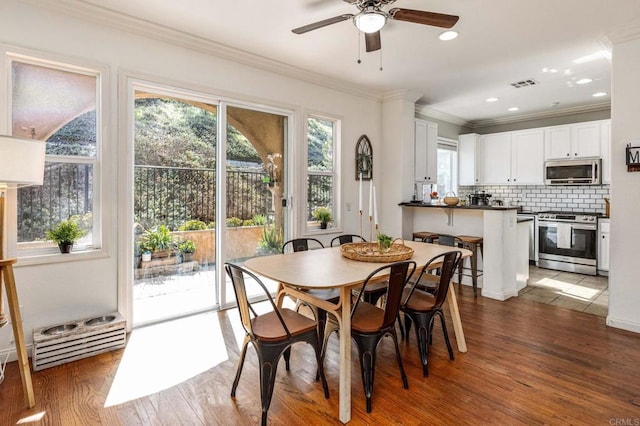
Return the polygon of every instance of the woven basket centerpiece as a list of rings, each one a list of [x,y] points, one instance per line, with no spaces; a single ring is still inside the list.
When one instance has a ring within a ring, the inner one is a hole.
[[[403,240],[397,238],[391,245],[387,252],[381,253],[377,242],[371,242],[349,243],[341,245],[340,249],[343,257],[353,260],[366,262],[389,263],[411,259],[414,253],[413,249],[405,245]]]

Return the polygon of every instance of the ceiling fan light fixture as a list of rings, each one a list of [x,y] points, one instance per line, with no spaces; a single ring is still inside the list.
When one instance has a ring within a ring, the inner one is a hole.
[[[444,32],[443,32],[437,37],[442,41],[449,41],[454,39],[458,37],[458,35],[459,35],[457,31],[449,30]]]
[[[354,16],[354,24],[361,32],[368,33],[374,33],[380,30],[384,26],[386,22],[387,16],[384,12],[378,10],[372,9],[368,9],[361,12]]]

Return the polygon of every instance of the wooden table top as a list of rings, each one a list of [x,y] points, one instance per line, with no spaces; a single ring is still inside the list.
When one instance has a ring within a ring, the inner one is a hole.
[[[359,284],[375,269],[386,264],[384,263],[363,262],[344,258],[341,253],[340,247],[329,248],[291,253],[280,255],[258,257],[247,260],[244,265],[250,270],[273,280],[304,288],[332,288]],[[422,268],[432,257],[455,249],[452,247],[419,242],[406,241],[405,244],[415,250],[412,259]],[[462,252],[463,258],[472,255],[470,250],[454,248]]]

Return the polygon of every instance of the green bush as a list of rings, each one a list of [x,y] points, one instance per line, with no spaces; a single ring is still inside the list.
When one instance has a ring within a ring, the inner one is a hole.
[[[229,227],[237,227],[242,226],[243,222],[242,219],[235,217],[231,217],[226,219],[226,225]]]
[[[194,253],[196,250],[196,246],[194,242],[190,240],[186,240],[181,242],[178,244],[178,249],[180,253]]]
[[[205,222],[198,220],[189,220],[179,227],[180,232],[181,231],[200,230],[204,230],[208,228]]]
[[[252,219],[242,220],[242,226],[254,226],[254,223]]]
[[[161,225],[153,230],[146,230],[141,239],[141,247],[144,247],[145,251],[171,250],[175,248],[176,244],[175,238],[170,232],[169,228],[164,225]]]
[[[212,221],[207,224],[207,229],[214,229],[216,224],[215,225],[215,221]]]
[[[252,216],[252,220],[253,224],[257,226],[262,226],[266,225],[267,221],[267,219],[265,215],[260,214]]]

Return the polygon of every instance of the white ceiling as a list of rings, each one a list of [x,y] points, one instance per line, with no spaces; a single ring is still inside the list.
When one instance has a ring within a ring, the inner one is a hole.
[[[78,6],[95,6],[155,23],[282,63],[381,93],[404,89],[423,94],[419,103],[427,108],[472,124],[489,123],[499,119],[511,119],[580,110],[605,109],[610,101],[611,63],[607,56],[577,64],[576,59],[604,51],[609,52],[607,36],[612,30],[637,25],[640,21],[640,0],[398,0],[384,10],[394,7],[432,11],[461,16],[454,28],[461,34],[455,41],[443,42],[436,38],[443,29],[406,22],[389,21],[382,31],[382,52],[365,53],[363,39],[359,50],[359,34],[350,20],[300,35],[290,32],[293,28],[346,13],[356,13],[358,8],[341,0],[163,0],[65,0]],[[540,85],[516,89],[509,83],[534,78]],[[592,78],[591,84],[576,85],[580,78]],[[592,94],[599,91],[606,92],[607,96],[595,99]],[[487,103],[485,98],[496,96],[500,101]],[[521,108],[516,112],[506,111],[512,105]],[[557,73],[543,72],[543,68],[556,69]]]

